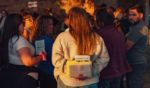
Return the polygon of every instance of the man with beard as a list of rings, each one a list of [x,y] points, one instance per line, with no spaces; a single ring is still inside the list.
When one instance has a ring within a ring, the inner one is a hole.
[[[132,71],[131,72],[127,74],[127,88],[143,88],[143,78],[146,68],[147,63],[145,55],[145,52],[147,40],[147,25],[146,27],[143,21],[143,15],[142,8],[138,5],[136,5],[129,8],[129,19],[132,24],[130,27],[130,30],[127,36],[127,40],[126,43],[128,52],[127,53],[128,60],[132,68]]]

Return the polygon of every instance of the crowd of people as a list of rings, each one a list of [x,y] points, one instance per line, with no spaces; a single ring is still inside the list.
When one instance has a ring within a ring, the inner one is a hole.
[[[62,8],[65,10],[66,14],[62,16],[62,10],[59,14],[63,17],[56,17],[59,15],[52,12],[45,13],[43,14],[31,13],[27,11],[21,11],[21,13],[7,13],[5,10],[0,13],[0,87],[3,88],[69,88],[143,88],[143,77],[147,67],[147,61],[145,55],[145,51],[147,44],[147,35],[148,27],[144,24],[143,15],[143,11],[141,6],[136,4],[131,6],[126,12],[122,7],[113,8],[115,7],[109,7],[105,4],[95,6],[92,0],[85,0],[85,5],[81,4],[84,2],[79,2],[77,0],[71,0],[73,4],[70,6],[62,2],[64,7]],[[75,77],[67,76],[67,69],[68,61],[74,61],[75,55],[86,55],[90,56],[91,68],[91,77],[87,77],[83,74],[79,74]],[[90,7],[89,3],[93,5]],[[77,4],[74,2],[78,2]]]

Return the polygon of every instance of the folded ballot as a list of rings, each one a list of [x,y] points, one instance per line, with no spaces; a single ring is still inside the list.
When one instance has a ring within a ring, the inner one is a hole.
[[[77,77],[81,74],[86,77],[91,77],[92,73],[91,71],[92,69],[92,64],[90,60],[90,56],[85,55],[87,56],[83,55],[79,55],[75,56],[75,59],[71,61],[67,61],[66,66],[66,71],[67,69],[66,73],[67,71],[67,76],[72,77]]]

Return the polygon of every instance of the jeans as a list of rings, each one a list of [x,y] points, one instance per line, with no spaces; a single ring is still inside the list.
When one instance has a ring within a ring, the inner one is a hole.
[[[74,87],[67,86],[63,83],[61,79],[59,78],[57,81],[57,88],[98,88],[98,87],[97,83],[89,85],[84,86]]]
[[[127,81],[127,88],[143,88],[143,77],[146,70],[147,65],[145,64],[132,64],[131,67],[132,67],[132,71],[126,74],[128,75],[126,75]]]
[[[111,79],[101,80],[99,83],[99,88],[120,88],[121,78],[122,77],[116,77]]]

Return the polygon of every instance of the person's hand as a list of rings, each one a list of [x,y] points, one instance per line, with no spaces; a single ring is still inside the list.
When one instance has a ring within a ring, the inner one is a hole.
[[[74,77],[79,80],[84,80],[88,78],[88,77],[83,76],[83,74],[79,74],[78,77]]]
[[[42,59],[42,61],[46,61],[46,53],[44,52],[40,52],[39,55]]]

